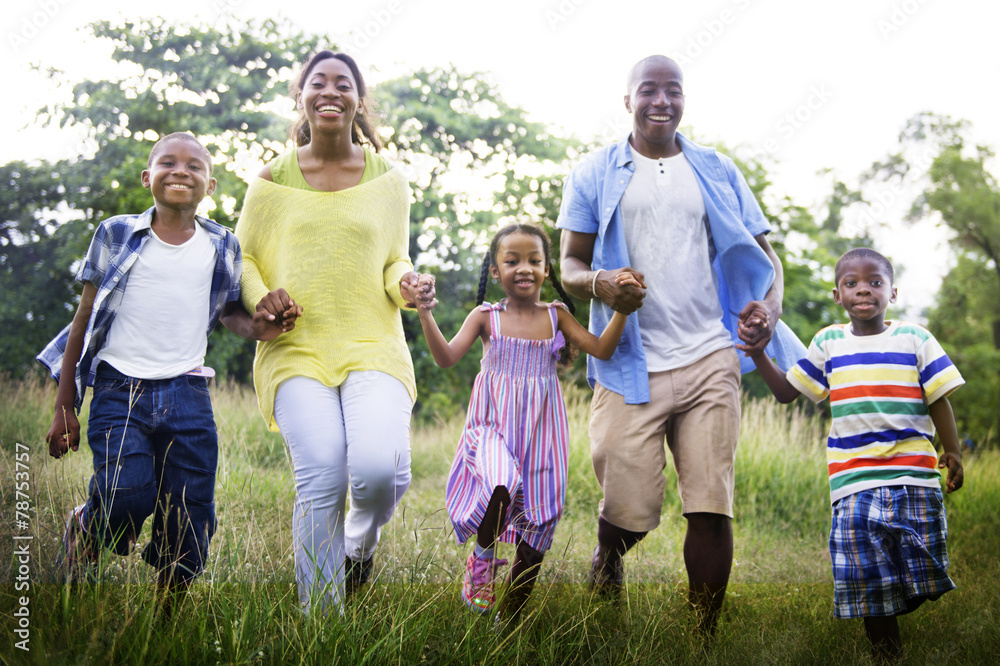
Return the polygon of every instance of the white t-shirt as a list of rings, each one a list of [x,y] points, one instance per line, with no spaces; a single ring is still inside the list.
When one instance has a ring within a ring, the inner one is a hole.
[[[193,236],[182,245],[172,245],[160,240],[153,231],[128,272],[128,278],[121,305],[108,333],[106,344],[96,356],[99,361],[106,361],[123,374],[140,379],[163,379],[179,376],[203,364],[207,346],[210,295],[214,268],[217,262],[216,251],[207,233],[197,222]]]
[[[683,153],[673,157],[652,159],[641,155],[633,147],[632,152],[635,170],[621,201],[621,207],[626,243],[631,266],[645,274],[647,293],[642,306],[637,312],[648,371],[653,372],[685,367],[713,352],[732,346],[731,338],[722,321],[723,312],[717,293],[717,277],[712,267],[715,252],[703,198],[693,170]]]

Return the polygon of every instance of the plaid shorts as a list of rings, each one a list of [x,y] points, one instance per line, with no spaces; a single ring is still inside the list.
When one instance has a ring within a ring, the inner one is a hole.
[[[846,618],[899,615],[912,611],[926,599],[934,600],[956,586],[947,574],[948,558],[946,546],[947,526],[942,494],[939,489],[914,486],[893,486],[865,490],[841,499],[834,504],[830,545],[834,579],[834,615],[839,618]]]

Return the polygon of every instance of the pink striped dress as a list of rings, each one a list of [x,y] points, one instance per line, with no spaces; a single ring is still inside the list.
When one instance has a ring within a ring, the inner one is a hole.
[[[447,485],[446,502],[459,544],[475,537],[494,489],[505,485],[513,499],[500,540],[516,544],[520,538],[534,549],[545,553],[551,546],[555,528],[563,512],[567,471],[568,426],[564,402],[556,370],[556,360],[565,341],[557,326],[556,303],[549,305],[554,336],[546,340],[530,340],[503,336],[500,331],[499,312],[507,306],[505,299],[494,305],[486,303],[480,309],[490,312],[491,333],[489,347],[481,361],[482,369],[475,380],[462,439],[458,445]]]

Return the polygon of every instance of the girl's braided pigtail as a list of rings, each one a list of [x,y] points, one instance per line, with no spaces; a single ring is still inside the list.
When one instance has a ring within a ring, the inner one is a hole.
[[[488,285],[489,271],[491,264],[491,253],[488,251],[485,256],[482,263],[480,281],[477,295],[476,306],[481,305],[484,301],[486,290]]]
[[[560,281],[556,276],[553,269],[550,266],[550,274],[549,278],[561,300],[567,307],[571,314],[576,314],[575,306],[570,296],[565,291]]]
[[[566,306],[570,313],[575,316],[575,307],[572,300],[565,291],[560,281],[555,275],[554,268],[550,266],[549,278],[561,300]],[[571,365],[578,355],[579,350],[574,346],[566,342],[560,352],[560,357],[558,363],[563,366]]]

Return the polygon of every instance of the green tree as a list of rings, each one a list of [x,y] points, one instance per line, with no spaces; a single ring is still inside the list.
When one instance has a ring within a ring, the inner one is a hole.
[[[210,215],[233,227],[245,189],[242,163],[267,161],[286,147],[285,134],[291,119],[276,110],[292,110],[291,101],[282,101],[282,85],[311,52],[331,44],[274,22],[216,28],[170,26],[161,20],[119,23],[99,22],[90,26],[95,37],[112,41],[114,59],[126,74],[112,80],[89,81],[73,85],[70,102],[41,110],[40,122],[84,132],[89,153],[54,165],[6,165],[2,182],[17,184],[0,195],[5,212],[4,236],[0,238],[0,279],[11,285],[32,265],[45,305],[33,305],[22,290],[0,314],[22,336],[0,360],[2,370],[20,368],[69,319],[73,303],[72,264],[83,255],[95,224],[111,214],[146,209],[152,202],[137,180],[154,140],[180,128],[194,132],[215,153],[219,186]],[[411,254],[418,266],[437,275],[441,306],[435,313],[447,335],[454,334],[475,302],[482,255],[492,234],[503,224],[518,221],[541,223],[551,234],[554,258],[558,256],[558,232],[554,230],[568,158],[582,150],[578,143],[552,135],[543,125],[528,120],[524,110],[508,105],[485,76],[448,69],[424,69],[377,86],[374,93],[383,113],[383,135],[390,157],[407,169],[412,180]],[[829,218],[818,224],[807,210],[774,193],[763,162],[740,163],[750,184],[777,230],[770,240],[784,257],[786,277],[785,319],[804,340],[831,320],[829,290],[821,271],[831,263],[823,249],[836,246],[840,210],[854,195],[842,187],[831,196]],[[415,316],[407,315],[403,322],[414,359],[421,397],[430,414],[463,409],[478,365],[472,353],[457,369],[439,370],[428,355]],[[251,345],[219,328],[210,339],[209,363],[222,373],[246,380],[250,376]],[[567,376],[582,382],[584,364],[581,358]],[[792,251],[784,242],[797,234],[809,240]],[[580,320],[586,320],[588,303],[576,303]],[[497,300],[503,293],[492,284],[486,299]],[[544,299],[558,297],[547,287]]]
[[[54,277],[46,283],[56,315],[41,317],[36,308],[21,339],[23,349],[13,350],[3,359],[22,365],[67,322],[74,303],[71,264],[83,254],[96,223],[112,214],[146,209],[152,202],[138,181],[153,141],[171,131],[190,130],[216,155],[218,191],[209,214],[232,228],[240,208],[245,186],[240,166],[248,155],[253,163],[266,162],[286,147],[285,136],[291,117],[279,114],[284,84],[313,51],[333,44],[274,22],[216,28],[167,25],[163,20],[118,23],[100,22],[91,25],[93,36],[113,43],[112,57],[126,74],[114,79],[82,82],[73,86],[69,103],[43,108],[38,117],[42,124],[83,131],[94,153],[54,165],[42,165],[27,179],[24,165],[10,165],[9,171],[28,191],[7,191],[9,240],[2,245],[5,275],[15,275],[23,263],[45,264]],[[571,143],[551,136],[542,125],[528,121],[523,110],[508,106],[482,74],[464,75],[453,69],[422,70],[376,87],[384,112],[384,133],[390,156],[408,169],[414,182],[410,255],[438,274],[443,306],[438,313],[445,331],[454,332],[474,302],[480,258],[491,233],[502,223],[527,220],[552,225],[561,191],[561,164]],[[406,330],[416,363],[421,395],[447,408],[463,408],[477,364],[471,356],[459,370],[440,371],[427,355],[416,318],[407,315]],[[220,328],[211,336],[208,362],[222,373],[248,380],[253,346]],[[2,314],[22,318],[23,304],[13,303]],[[59,220],[50,213],[60,207],[72,213]],[[57,176],[58,187],[45,181],[47,175]],[[495,289],[487,297],[500,298]]]
[[[70,249],[77,246],[74,225],[58,224],[55,219],[69,214],[60,205],[70,187],[62,175],[66,169],[66,163],[33,165],[22,162],[13,162],[0,167],[0,290],[4,295],[0,305],[0,371],[22,371],[31,366],[32,360],[48,339],[32,334],[37,331],[57,331],[68,322],[72,314],[71,304],[75,296],[72,286],[65,278],[66,270],[80,257]]]
[[[935,305],[929,314],[929,328],[938,336],[966,378],[967,386],[953,397],[960,426],[974,439],[995,444],[1000,436],[1000,188],[990,168],[995,153],[988,146],[968,146],[969,123],[945,116],[922,112],[909,120],[900,135],[898,151],[873,166],[868,176],[871,181],[893,184],[905,183],[916,184],[918,192],[910,209],[909,220],[929,218],[951,230],[958,261],[945,279]],[[933,155],[928,166],[912,156]]]
[[[831,189],[820,210],[823,219],[818,219],[809,209],[796,203],[788,196],[776,191],[768,175],[768,168],[774,164],[760,158],[759,154],[743,159],[737,150],[734,158],[772,227],[767,239],[781,259],[784,276],[784,294],[782,319],[806,346],[821,328],[843,320],[843,310],[832,301],[833,268],[838,257],[849,248],[861,245],[871,245],[867,235],[853,236],[843,235],[844,209],[860,200],[860,194],[836,178],[831,181]],[[749,394],[758,397],[771,395],[765,383],[755,372],[743,377],[743,390]]]
[[[480,266],[489,240],[499,227],[514,222],[536,222],[552,230],[558,210],[567,153],[574,143],[552,135],[543,125],[527,120],[525,111],[506,103],[482,73],[464,74],[453,68],[424,69],[378,85],[374,93],[383,115],[383,130],[390,156],[410,171],[414,201],[411,210],[411,255],[419,269],[436,274],[439,305],[434,315],[447,338],[455,334],[474,304],[480,281]],[[407,314],[404,324],[415,366],[422,411],[433,414],[444,414],[464,408],[480,363],[476,353],[470,353],[456,367],[444,370],[437,367],[428,353],[416,316]],[[487,291],[486,300],[498,300],[504,293],[493,284]],[[547,289],[542,298],[553,299],[557,296]],[[552,249],[558,258],[558,245]]]
[[[153,202],[138,180],[154,141],[173,131],[191,131],[203,141],[215,158],[218,189],[210,208],[211,218],[232,228],[245,190],[239,167],[248,156],[267,161],[281,148],[288,122],[271,108],[285,93],[280,84],[321,43],[319,38],[294,31],[286,24],[270,21],[213,28],[169,25],[161,19],[122,23],[96,22],[89,27],[94,37],[114,44],[112,58],[120,65],[121,77],[73,84],[69,103],[52,105],[39,111],[40,124],[83,133],[90,153],[54,164],[35,165],[14,164],[3,166],[3,238],[0,242],[1,287],[20,280],[0,314],[4,325],[0,370],[20,372],[29,366],[34,355],[69,320],[74,304],[73,263],[84,254],[96,224],[113,214],[142,212]],[[249,378],[252,345],[220,327],[210,337],[209,362],[224,373]],[[62,74],[52,71],[49,75],[57,82]]]
[[[939,339],[967,382],[965,387],[950,397],[961,433],[981,442],[996,444],[997,395],[1000,391],[997,369],[1000,365],[1000,352],[993,337],[1000,299],[1000,281],[983,279],[991,270],[981,258],[964,252],[959,254],[956,264],[944,278],[935,303],[929,313],[929,328]]]

